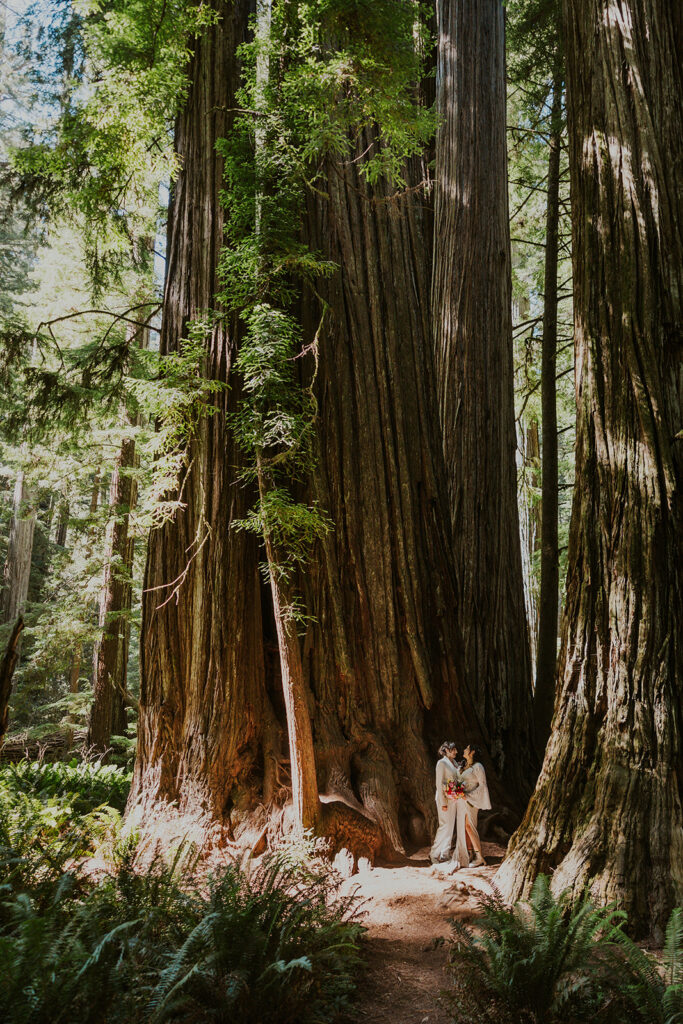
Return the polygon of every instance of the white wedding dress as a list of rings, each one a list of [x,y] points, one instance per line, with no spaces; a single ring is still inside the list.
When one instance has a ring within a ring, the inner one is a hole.
[[[454,801],[446,797],[444,789],[449,780],[458,778],[457,770],[449,758],[445,756],[436,763],[436,792],[435,797],[439,824],[430,854],[432,863],[448,860],[452,841],[456,815],[456,806],[464,801]],[[441,809],[445,806],[446,810]]]
[[[466,819],[470,824],[470,829],[477,833],[478,811],[491,809],[491,805],[484,766],[477,762],[470,767],[465,769],[458,777],[467,794],[467,799],[456,800],[456,844],[451,861],[452,868],[467,868],[469,864],[469,855],[467,847],[466,828]]]

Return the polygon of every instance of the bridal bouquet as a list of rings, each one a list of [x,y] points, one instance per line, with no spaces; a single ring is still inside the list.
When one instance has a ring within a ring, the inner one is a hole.
[[[451,778],[444,786],[445,796],[449,799],[456,800],[465,798],[466,794],[464,787],[461,783]]]

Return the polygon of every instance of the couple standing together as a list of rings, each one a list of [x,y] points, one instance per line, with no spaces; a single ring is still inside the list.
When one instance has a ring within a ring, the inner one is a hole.
[[[466,747],[463,752],[465,763],[460,765],[456,760],[457,748],[453,741],[445,741],[439,749],[440,758],[436,766],[436,801],[439,825],[431,850],[432,863],[448,861],[451,869],[482,866],[486,863],[482,853],[477,826],[478,811],[491,809],[491,805],[484,767],[480,762],[478,749],[472,745]],[[476,855],[474,861],[470,864],[468,840]],[[451,857],[454,828],[456,833],[456,845]]]

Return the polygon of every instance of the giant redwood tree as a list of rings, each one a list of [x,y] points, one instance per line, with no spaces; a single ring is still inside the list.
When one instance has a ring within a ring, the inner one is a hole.
[[[143,600],[139,745],[130,803],[146,807],[175,801],[179,812],[223,823],[238,779],[247,777],[259,755],[259,739],[265,722],[260,592],[256,540],[231,528],[232,521],[245,515],[250,498],[237,480],[238,454],[226,427],[226,414],[238,399],[237,387],[206,397],[217,412],[197,417],[179,490],[180,505],[173,518],[150,534]],[[217,5],[218,20],[193,40],[189,70],[189,93],[176,124],[176,148],[181,167],[170,203],[161,350],[163,354],[182,352],[196,322],[206,321],[198,376],[227,383],[235,355],[235,333],[230,323],[209,316],[218,287],[216,271],[224,239],[220,191],[223,186],[223,161],[215,149],[216,140],[227,134],[239,79],[236,49],[247,35],[251,5],[245,0]]]
[[[436,149],[435,247],[432,292],[432,310],[439,411],[448,478],[458,587],[459,622],[464,644],[464,673],[484,727],[486,744],[511,793],[525,800],[534,782],[531,673],[516,495],[516,476],[510,251],[507,188],[504,10],[499,0],[471,4],[460,0],[438,0],[437,107],[441,118]]]
[[[320,335],[318,381],[320,455],[315,494],[334,521],[308,577],[305,597],[315,616],[304,642],[304,662],[315,701],[315,722],[320,768],[326,787],[362,804],[381,824],[392,845],[401,850],[405,840],[425,842],[434,823],[433,763],[439,742],[447,734],[483,736],[472,698],[464,689],[461,668],[462,649],[456,615],[456,592],[444,471],[433,390],[433,367],[429,342],[429,298],[432,218],[423,190],[427,176],[426,165],[417,158],[406,171],[410,188],[396,195],[387,181],[370,187],[354,162],[330,164],[325,198],[311,201],[308,221],[310,246],[338,264],[339,272],[320,290],[329,306]],[[310,331],[316,330],[321,307],[312,301]],[[368,136],[359,145],[359,155],[372,147]]]
[[[368,818],[380,825],[386,850],[428,840],[434,821],[433,762],[445,733],[480,741],[498,768],[524,738],[526,726],[511,734],[512,706],[520,724],[529,708],[523,699],[500,698],[508,676],[489,699],[482,696],[488,681],[468,679],[463,671],[457,584],[446,473],[437,411],[429,302],[433,246],[427,158],[415,156],[403,170],[408,188],[397,187],[383,174],[369,182],[364,166],[384,144],[370,128],[348,161],[327,152],[300,219],[307,251],[335,268],[296,299],[309,357],[301,360],[302,384],[314,388],[317,463],[304,489],[332,520],[300,582],[309,623],[303,636],[276,634],[282,618],[265,586],[259,589],[257,543],[234,528],[254,500],[239,473],[245,456],[232,437],[233,410],[243,408],[234,362],[238,332],[223,316],[207,334],[204,376],[231,383],[213,416],[201,418],[190,446],[176,516],[150,537],[143,615],[140,747],[132,800],[173,802],[189,813],[198,805],[209,819],[222,823],[278,796],[288,780],[281,670],[290,684],[296,667],[298,714],[310,714],[319,787],[325,805],[335,796],[360,814],[340,816],[362,830]],[[181,168],[171,207],[162,353],[182,350],[192,322],[216,304],[218,252],[226,241],[220,208],[221,166],[215,141],[230,134],[237,72],[233,49],[245,32],[246,6],[235,4],[194,43],[188,101],[178,120],[177,145]],[[232,189],[227,253],[221,269],[224,303],[236,290],[225,281],[238,263],[236,311],[248,274],[268,275],[268,264],[250,264],[249,248],[231,250],[240,215],[240,192]],[[405,10],[406,37],[397,44],[390,32],[396,10],[388,3],[377,16],[388,34],[377,40],[393,60],[414,46],[412,12]],[[510,756],[507,782],[523,791],[524,765]],[[343,4],[329,9],[340,33],[347,32]],[[230,176],[237,172],[230,138],[218,148],[230,155]],[[271,121],[257,114],[257,131],[267,134]]]
[[[681,322],[683,286],[680,192],[677,182],[683,144],[680,18],[667,0],[568,0],[565,6],[573,239],[577,389],[576,485],[569,541],[567,599],[562,634],[558,688],[551,736],[538,786],[497,880],[508,897],[524,895],[538,872],[554,870],[552,888],[578,891],[588,882],[599,899],[619,901],[637,932],[661,934],[671,908],[683,899],[682,724],[683,654],[683,439]]]

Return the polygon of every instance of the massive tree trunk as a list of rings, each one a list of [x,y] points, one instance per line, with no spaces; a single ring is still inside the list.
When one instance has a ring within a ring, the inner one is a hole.
[[[2,613],[4,622],[12,622],[23,612],[28,595],[36,515],[25,479],[24,471],[20,470],[15,484],[13,510],[4,575],[4,587]]]
[[[401,851],[406,843],[426,843],[435,824],[433,767],[439,743],[448,736],[481,738],[482,732],[460,672],[461,647],[456,618],[456,594],[442,454],[436,417],[429,332],[429,294],[431,251],[431,215],[425,193],[420,187],[393,198],[387,186],[368,187],[355,163],[331,164],[326,187],[329,199],[310,201],[308,223],[310,246],[338,264],[338,274],[319,287],[330,307],[320,330],[317,386],[320,446],[315,495],[334,521],[334,529],[323,540],[304,583],[308,607],[315,617],[304,640],[304,668],[312,696],[320,786],[362,806],[382,827],[386,847]],[[319,327],[320,305],[310,300],[305,327],[312,337]],[[408,182],[416,187],[427,178],[427,167],[418,160],[408,172]]]
[[[437,7],[439,35],[436,103],[442,120],[437,136],[435,238],[432,308],[439,410],[449,487],[458,588],[459,623],[464,643],[464,678],[475,699],[488,751],[511,792],[522,802],[527,798],[535,778],[530,654],[525,613],[516,484],[510,249],[507,190],[505,66],[503,4],[497,0],[471,4],[462,0],[439,0]]]
[[[629,913],[632,929],[660,937],[670,909],[683,900],[683,820],[681,804],[683,649],[683,479],[681,303],[683,288],[680,193],[677,178],[683,148],[680,55],[683,44],[680,21],[668,0],[622,0],[619,5],[598,0],[570,0],[566,5],[568,101],[572,203],[577,390],[576,484],[569,543],[567,600],[562,632],[558,697],[542,774],[524,820],[513,841],[497,882],[510,898],[525,894],[538,871],[553,870],[552,889],[570,888],[577,894],[587,882],[598,899],[615,901]]]
[[[121,444],[110,487],[110,500],[113,516],[107,531],[104,573],[99,612],[99,624],[103,634],[95,647],[93,663],[93,702],[91,707],[87,740],[87,745],[102,751],[106,750],[113,735],[124,735],[127,722],[124,696],[126,687],[130,626],[129,619],[132,595],[133,539],[129,534],[129,517],[136,500],[137,484],[132,471],[135,465],[135,438],[125,438]]]
[[[556,381],[558,299],[559,197],[563,85],[558,54],[553,81],[547,187],[546,238],[541,370],[542,438],[541,557],[538,641],[534,703],[537,741],[540,750],[544,749],[549,733],[554,703],[556,674],[559,590],[558,533],[558,455]]]
[[[197,424],[181,486],[181,506],[174,518],[150,534],[143,601],[139,746],[130,804],[139,803],[143,812],[175,800],[177,810],[210,823],[226,823],[231,806],[239,801],[238,782],[251,786],[250,772],[261,771],[259,742],[263,726],[263,655],[257,543],[253,535],[231,528],[234,519],[244,517],[252,498],[237,480],[239,457],[226,427],[226,415],[239,398],[235,383],[229,390],[209,399],[219,410]],[[160,350],[165,354],[181,349],[190,322],[215,307],[216,270],[223,239],[223,218],[220,197],[223,165],[214,144],[228,133],[238,82],[237,47],[247,36],[250,3],[217,3],[220,19],[192,42],[189,96],[176,125],[176,147],[181,165],[169,212],[167,266]],[[203,375],[227,382],[235,352],[235,336],[228,324],[220,321],[208,330]]]

